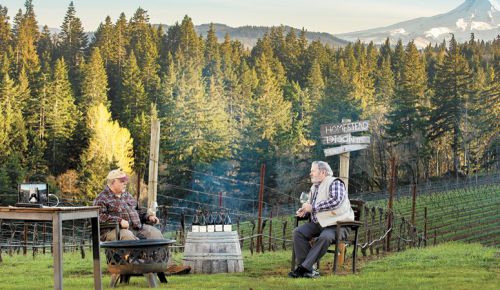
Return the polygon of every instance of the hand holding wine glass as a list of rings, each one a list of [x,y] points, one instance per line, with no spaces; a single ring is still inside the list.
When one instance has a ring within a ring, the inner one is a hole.
[[[309,194],[306,192],[301,192],[300,199],[301,204],[307,203],[309,200]]]
[[[299,199],[301,203],[301,208],[298,209],[296,213],[296,215],[300,217],[305,217],[303,216],[307,213],[303,210],[305,209],[302,207],[305,202],[306,204],[309,200],[309,194],[306,192],[302,192]]]

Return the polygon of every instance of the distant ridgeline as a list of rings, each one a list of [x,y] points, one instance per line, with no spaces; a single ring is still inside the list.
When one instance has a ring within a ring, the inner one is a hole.
[[[258,26],[251,26],[231,27],[224,24],[214,24],[215,31],[219,42],[223,42],[226,34],[229,34],[231,40],[239,40],[245,47],[250,48],[254,47],[258,39],[262,39],[266,32],[270,32],[273,27]],[[306,31],[306,39],[310,42],[318,40],[323,44],[335,47],[342,47],[350,42],[343,40],[328,33],[320,32],[314,32]],[[203,24],[195,26],[196,32],[205,38],[210,27],[210,24]],[[285,35],[293,29],[298,38],[301,34],[303,30],[287,26],[274,27],[275,28],[282,28]],[[168,30],[169,25],[162,25],[164,32]]]

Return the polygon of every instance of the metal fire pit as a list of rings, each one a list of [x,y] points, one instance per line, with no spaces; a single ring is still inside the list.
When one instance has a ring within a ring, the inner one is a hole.
[[[108,266],[108,270],[111,274],[111,280],[110,287],[115,287],[118,281],[125,283],[129,283],[130,276],[137,275],[144,275],[152,288],[157,287],[156,279],[154,274],[157,274],[161,283],[168,283],[164,273],[167,267],[169,256],[168,246],[176,242],[175,240],[157,239],[151,239],[149,240],[128,240],[104,242],[100,246],[105,249],[106,260]]]

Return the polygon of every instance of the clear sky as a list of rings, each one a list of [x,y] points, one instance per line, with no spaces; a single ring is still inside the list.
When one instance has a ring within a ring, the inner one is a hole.
[[[81,20],[86,31],[94,31],[108,14],[114,22],[123,11],[129,20],[139,6],[148,11],[151,23],[160,23],[170,25],[181,21],[185,14],[191,17],[195,25],[213,22],[225,24],[233,27],[246,25],[265,26],[287,25],[312,31],[335,33],[349,32],[390,25],[394,23],[419,17],[425,17],[448,12],[466,0],[142,0],[73,0],[77,15]],[[70,0],[33,0],[36,16],[40,25],[47,25],[52,28],[60,27]],[[24,0],[0,0],[0,5],[8,8],[11,20],[20,8],[24,10]]]

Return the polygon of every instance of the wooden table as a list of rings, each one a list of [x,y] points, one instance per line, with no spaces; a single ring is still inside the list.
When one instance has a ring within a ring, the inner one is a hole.
[[[63,289],[62,278],[63,270],[62,255],[63,251],[62,234],[62,222],[66,220],[86,219],[91,218],[92,232],[93,262],[94,284],[94,289],[102,290],[101,269],[100,265],[99,240],[100,235],[99,230],[98,212],[99,207],[92,206],[90,207],[57,207],[35,208],[13,207],[0,207],[0,219],[15,220],[46,221],[52,221],[53,225],[53,246],[54,280],[54,289]]]

